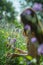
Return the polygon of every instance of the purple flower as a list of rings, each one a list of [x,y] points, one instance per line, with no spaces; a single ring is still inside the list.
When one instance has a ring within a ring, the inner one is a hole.
[[[32,13],[31,10],[27,9],[23,12],[23,15],[30,15]]]
[[[33,43],[37,41],[37,39],[38,38],[34,37],[32,38],[31,39],[32,44]]]
[[[14,43],[16,42],[16,38],[13,39]]]
[[[28,25],[27,25],[23,28],[26,30],[30,30],[32,28]]]
[[[38,55],[43,54],[43,44],[41,44],[40,46],[39,44],[38,51]]]
[[[37,11],[42,10],[42,4],[38,3],[35,3],[33,7],[33,9]]]
[[[14,39],[11,39],[10,44],[11,44],[16,42],[16,38],[12,38]]]
[[[31,12],[28,8],[26,11],[26,14],[30,15],[31,13]]]

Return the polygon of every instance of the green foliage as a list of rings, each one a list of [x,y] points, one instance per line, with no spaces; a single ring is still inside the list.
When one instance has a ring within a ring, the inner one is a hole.
[[[5,0],[1,0],[0,3],[0,16],[2,20],[3,18],[9,22],[14,22],[15,18],[15,9],[12,5],[12,2]]]
[[[15,38],[16,38],[16,42],[15,45],[14,43],[15,47],[20,48],[24,50],[24,47],[26,50],[26,46],[24,45],[25,43],[23,38],[24,38],[21,33],[23,32],[19,32],[20,29],[21,31],[21,24],[20,27],[18,22],[16,26],[16,22],[15,21],[15,26],[14,27],[16,27],[14,31],[10,31],[13,29],[13,26],[11,30],[11,26],[9,29],[9,27],[5,28],[0,28],[0,64],[2,65],[6,65],[4,64],[9,63],[9,65],[15,65],[13,64],[18,65],[16,64],[20,65],[18,64],[22,65],[23,64],[24,65],[24,60],[23,63],[20,64],[21,61],[20,58],[9,59],[8,57],[8,60],[5,56],[8,52],[13,53],[17,52],[15,51],[14,50],[10,48],[9,50],[6,45],[7,45],[8,42],[10,45],[8,38],[8,37]],[[18,28],[18,32],[16,29]],[[13,24],[12,23],[12,25],[13,25]],[[8,24],[8,26],[9,26],[9,25]],[[24,59],[24,58],[23,57],[23,59]],[[8,62],[7,63],[7,61],[8,61]]]
[[[0,30],[0,65],[4,65],[6,63],[6,59],[5,55],[7,50],[6,46],[7,42],[7,39],[9,35],[8,32],[7,32],[3,29],[4,30]]]
[[[7,65],[5,64],[12,65],[26,65],[26,59],[24,58],[31,59],[31,57],[30,56],[22,57],[17,57],[13,59],[10,58],[6,58],[6,55],[9,51],[11,53],[15,53],[16,51],[11,48],[9,50],[6,45],[7,45],[8,42],[10,45],[8,38],[9,36],[12,40],[12,38],[16,38],[16,43],[14,43],[15,47],[18,48],[23,49],[21,50],[26,50],[27,52],[25,40],[23,35],[22,34],[22,30],[20,29],[24,29],[23,28],[22,24],[18,23],[18,21],[14,19],[17,18],[15,16],[16,12],[15,14],[15,8],[13,7],[11,2],[6,0],[0,0],[0,17],[1,15],[0,22],[0,65]],[[43,0],[33,0],[35,1],[31,0],[25,0],[26,2],[31,3],[28,1],[37,2],[43,3]],[[42,55],[40,61],[41,65],[43,65],[42,63],[43,61],[43,57]],[[25,4],[21,6],[26,7],[25,3],[22,3]],[[40,14],[42,17],[43,19],[42,11]],[[38,14],[39,15],[37,15],[40,20],[39,14],[37,11]],[[29,6],[31,4],[27,5]],[[33,4],[32,3],[32,5],[33,5]],[[15,6],[16,6],[16,5],[15,4]],[[21,9],[22,9],[22,8],[21,7]],[[7,22],[7,23],[6,24],[6,22]],[[8,23],[9,22],[11,23]],[[14,23],[13,24],[13,22],[14,22]],[[40,30],[39,29],[39,31],[40,31]]]
[[[24,0],[28,2],[30,1],[34,2],[43,3],[43,0]]]

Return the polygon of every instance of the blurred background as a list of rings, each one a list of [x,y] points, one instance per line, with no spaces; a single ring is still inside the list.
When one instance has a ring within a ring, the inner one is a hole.
[[[43,24],[43,0],[0,0],[0,65],[27,65],[25,61],[27,60],[25,58],[20,56],[21,57],[16,57],[12,59],[8,58],[6,58],[6,54],[9,53],[16,53],[14,52],[19,53],[13,49],[12,50],[13,45],[14,47],[19,48],[25,51],[27,51],[25,39],[23,35],[22,36],[23,25],[21,23],[20,19],[20,15],[24,9],[29,8],[30,8],[30,7],[34,9],[37,15],[39,22],[40,20]],[[43,60],[42,62],[43,58],[43,57],[41,57],[40,62],[41,65],[43,65]],[[12,47],[8,48],[10,47],[7,47],[7,44],[10,44]],[[39,2],[39,6],[38,4]],[[36,6],[36,10],[35,8]],[[28,58],[28,57],[27,56],[27,58]],[[35,65],[36,65],[36,64],[35,63]]]

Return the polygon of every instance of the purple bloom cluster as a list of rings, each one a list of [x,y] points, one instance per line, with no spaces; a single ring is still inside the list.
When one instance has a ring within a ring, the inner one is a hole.
[[[33,9],[37,11],[41,11],[42,9],[42,4],[40,3],[35,3],[33,7]]]
[[[32,13],[31,10],[27,9],[23,12],[23,15],[30,15]]]
[[[10,44],[11,44],[16,42],[16,38],[12,38],[14,39],[11,39]]]
[[[38,55],[43,54],[43,44],[41,44],[40,46],[39,44],[38,51]]]
[[[31,11],[27,9],[26,12],[26,14],[30,15],[31,13]]]
[[[16,42],[16,38],[13,39],[14,43]]]
[[[27,25],[23,28],[26,30],[30,30],[32,28],[28,25]]]
[[[37,41],[37,39],[38,38],[34,37],[32,38],[31,39],[32,44],[33,43]]]

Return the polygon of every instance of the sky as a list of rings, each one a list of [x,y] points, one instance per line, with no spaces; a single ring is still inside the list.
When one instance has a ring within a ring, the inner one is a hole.
[[[25,0],[8,0],[6,1],[11,1],[12,2],[14,7],[15,7],[15,9],[18,13],[17,19],[20,21],[20,16],[21,10],[21,6],[19,2],[20,1],[24,4],[25,3],[26,6],[26,2],[24,2]]]
[[[20,12],[20,6],[21,6],[19,2],[19,0],[8,0],[6,1],[11,1],[12,2],[14,7],[16,8],[14,9],[18,12],[18,16],[16,17],[19,22],[20,22],[20,14],[19,16]]]
[[[15,6],[16,9],[18,12],[20,12],[20,3],[19,3],[19,0],[8,0],[8,1],[11,1],[13,3],[13,6]],[[16,5],[16,6],[15,5]]]
[[[13,3],[13,7],[14,5],[16,9],[18,12],[21,12],[21,3],[20,5],[19,1],[22,1],[20,2],[24,4],[24,2],[26,6],[26,4],[25,0],[9,0],[7,1],[11,1]]]

